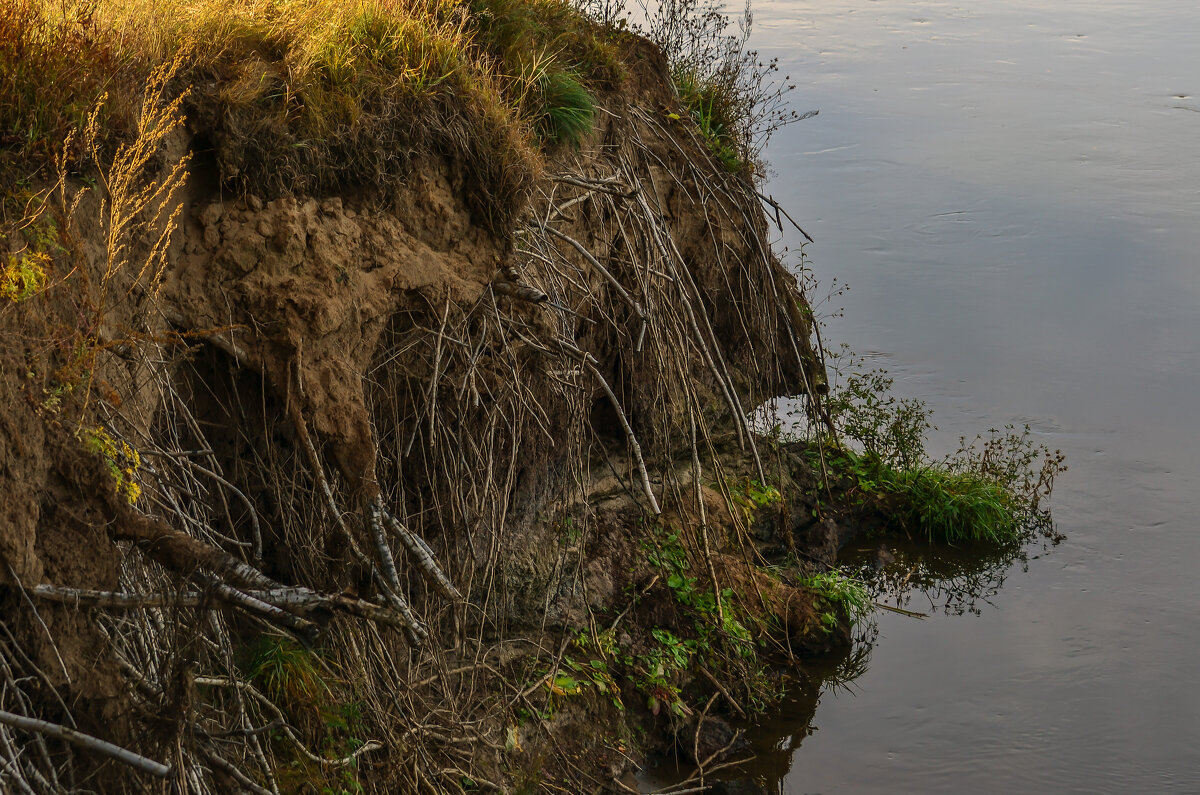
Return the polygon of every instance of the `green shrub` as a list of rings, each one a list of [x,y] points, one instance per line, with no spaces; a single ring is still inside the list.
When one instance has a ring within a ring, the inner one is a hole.
[[[1049,514],[1041,509],[1041,501],[1051,494],[1056,476],[1066,469],[1062,453],[1035,443],[1027,425],[1020,433],[1010,425],[961,442],[956,452],[940,461],[930,461],[925,451],[925,436],[930,427],[930,412],[920,400],[898,398],[891,393],[893,382],[882,369],[853,373],[828,396],[825,406],[836,431],[819,439],[821,449],[810,454],[815,464],[826,468],[832,478],[848,479],[859,503],[876,502],[902,529],[942,542],[1016,543],[1049,526]]]

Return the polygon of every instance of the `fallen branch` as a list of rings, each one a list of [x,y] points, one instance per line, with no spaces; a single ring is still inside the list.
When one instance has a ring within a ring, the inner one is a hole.
[[[171,771],[171,767],[145,757],[109,742],[61,725],[2,711],[0,711],[0,723],[17,728],[42,734],[65,741],[108,757],[141,771],[164,779]]]
[[[457,602],[464,601],[463,597],[452,582],[437,564],[431,549],[419,536],[410,531],[383,506],[381,498],[377,498],[372,510],[378,511],[381,518],[392,530],[412,557],[419,571],[426,580],[448,599]]]
[[[767,196],[760,192],[756,191],[759,198],[764,202],[771,206],[776,212],[776,221],[782,232],[782,224],[779,223],[778,214],[781,213],[805,238],[810,243],[814,242],[813,238],[794,220],[773,196]]]

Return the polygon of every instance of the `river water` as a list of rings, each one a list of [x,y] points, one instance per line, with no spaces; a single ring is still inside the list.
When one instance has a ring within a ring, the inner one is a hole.
[[[1069,467],[1053,497],[1054,517],[1065,542],[1000,569],[1005,583],[973,612],[944,611],[918,593],[908,605],[928,619],[877,613],[878,636],[854,682],[804,695],[756,733],[770,760],[757,771],[786,792],[1200,792],[1200,576],[1200,529],[1200,29],[1200,9],[1181,0],[996,0],[950,3],[903,0],[756,0],[753,43],[796,82],[792,105],[821,115],[778,132],[767,153],[777,174],[768,188],[816,240],[805,250],[826,291],[834,278],[851,291],[826,303],[825,344],[845,343],[894,375],[899,394],[923,398],[935,412],[934,452],[949,452],[959,436],[1007,423],[1030,424],[1039,441],[1067,453]]]

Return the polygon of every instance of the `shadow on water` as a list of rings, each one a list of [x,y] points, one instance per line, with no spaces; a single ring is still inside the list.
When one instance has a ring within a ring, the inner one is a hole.
[[[1038,534],[1036,544],[1019,543],[1001,546],[980,544],[954,546],[936,545],[892,537],[870,545],[854,544],[843,550],[839,559],[844,571],[865,583],[876,604],[922,614],[936,612],[948,615],[980,614],[984,608],[993,606],[992,601],[1014,568],[1026,572],[1029,561],[1036,559],[1063,540],[1049,529]]]
[[[794,680],[785,697],[772,712],[759,718],[754,724],[744,727],[746,739],[754,755],[753,759],[731,771],[727,779],[716,781],[711,793],[783,793],[783,783],[803,742],[818,729],[814,721],[822,696],[840,691],[854,694],[855,680],[867,671],[878,635],[878,627],[869,620],[855,629],[851,645],[847,650],[816,659],[806,660],[798,678]]]
[[[841,554],[842,570],[861,579],[881,610],[894,610],[922,618],[934,613],[956,616],[981,613],[989,608],[1010,574],[1051,550],[1062,538],[1050,532],[1043,532],[1033,544],[949,546],[915,542],[897,536],[849,545]],[[785,782],[797,757],[795,752],[819,727],[815,720],[822,697],[841,692],[852,695],[856,692],[855,680],[867,672],[880,630],[870,618],[856,628],[851,646],[845,651],[810,660],[786,678],[787,695],[768,715],[742,727],[754,759],[721,771],[706,780],[710,793],[784,793]],[[645,791],[677,792],[692,771],[660,768],[642,781]]]

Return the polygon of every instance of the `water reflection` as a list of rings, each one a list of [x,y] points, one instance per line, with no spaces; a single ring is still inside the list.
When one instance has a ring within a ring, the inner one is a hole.
[[[1037,559],[1063,540],[1049,524],[1037,531],[1036,541],[1009,545],[931,545],[896,536],[851,545],[841,553],[842,569],[862,580],[881,611],[897,612],[919,620],[936,613],[952,616],[982,615],[1014,571],[1027,572],[1029,561]],[[808,661],[787,680],[787,696],[770,714],[743,728],[756,758],[726,773],[711,791],[721,793],[782,793],[794,767],[805,760],[795,752],[820,728],[815,719],[821,700],[831,695],[855,696],[857,680],[868,672],[880,633],[878,623],[869,619],[856,628],[851,646],[845,651]]]
[[[781,673],[779,683],[784,692],[783,698],[768,714],[757,716],[753,723],[730,721],[741,732],[754,755],[746,761],[730,765],[705,778],[703,791],[720,795],[759,795],[783,792],[784,782],[797,759],[795,753],[818,728],[813,721],[822,698],[842,692],[854,694],[854,681],[868,670],[871,656],[879,636],[878,624],[868,619],[855,629],[849,647],[816,658],[806,659],[802,666]],[[639,781],[644,791],[664,795],[698,791],[699,782],[695,769],[673,758],[659,760],[643,773]]]
[[[847,571],[866,583],[873,598],[881,605],[903,610],[922,617],[929,612],[940,612],[949,615],[980,614],[984,606],[994,606],[991,599],[998,594],[1009,574],[1015,569],[1027,572],[1029,560],[1038,558],[1052,546],[1061,542],[1062,538],[1049,529],[1040,534],[1041,545],[1028,546],[1024,543],[1000,546],[990,545],[935,545],[893,538],[870,545],[853,545],[842,553],[842,562]]]
[[[782,793],[784,782],[797,758],[794,754],[805,740],[819,729],[813,721],[822,697],[840,691],[854,693],[854,681],[868,670],[872,653],[879,635],[878,626],[871,620],[856,628],[850,649],[819,659],[807,661],[797,677],[789,683],[786,696],[773,712],[746,728],[746,738],[755,752],[756,757],[714,788],[716,792],[741,793]]]
[[[1110,0],[947,2],[915,0],[834,3],[821,0],[756,0],[757,46],[796,79],[803,107],[820,107],[820,117],[782,131],[767,154],[781,177],[768,188],[818,242],[806,249],[819,275],[851,284],[843,317],[831,318],[824,337],[860,350],[885,349],[901,395],[927,399],[946,440],[1025,415],[1072,463],[1053,504],[1067,540],[1045,559],[993,556],[992,572],[969,575],[932,559],[927,548],[888,549],[906,567],[892,578],[909,592],[884,603],[931,614],[924,621],[880,612],[881,639],[856,697],[824,698],[816,732],[793,764],[789,792],[1200,792],[1200,689],[1191,686],[1200,640],[1197,513],[1200,471],[1196,394],[1200,393],[1200,224],[1200,158],[1193,157],[1200,103],[1200,19],[1194,2]],[[964,584],[960,597],[937,590],[939,578]],[[850,549],[869,566],[873,552]]]

